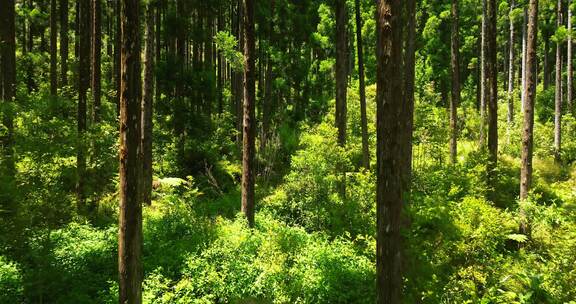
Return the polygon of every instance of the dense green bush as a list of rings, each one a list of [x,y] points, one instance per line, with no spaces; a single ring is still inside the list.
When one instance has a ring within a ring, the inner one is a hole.
[[[23,293],[22,274],[20,268],[14,262],[10,262],[6,257],[0,256],[0,303],[20,303],[22,300]]]

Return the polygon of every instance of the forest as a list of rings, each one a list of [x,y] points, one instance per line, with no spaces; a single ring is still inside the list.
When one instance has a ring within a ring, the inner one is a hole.
[[[573,39],[575,0],[0,0],[0,303],[158,303],[239,303],[381,303],[576,304],[576,109]]]

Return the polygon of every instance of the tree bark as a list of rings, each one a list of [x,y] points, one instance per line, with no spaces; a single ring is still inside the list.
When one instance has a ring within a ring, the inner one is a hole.
[[[567,52],[567,100],[568,112],[571,113],[573,108],[573,65],[572,61],[573,51],[572,46],[573,48],[572,41],[572,11],[570,3],[572,1],[569,1],[567,11],[568,11],[567,20],[568,29]]]
[[[94,123],[99,123],[101,119],[101,54],[102,42],[101,35],[102,37],[101,22],[101,0],[92,0],[92,57],[92,83],[93,105],[93,118]]]
[[[68,4],[69,6],[68,0],[60,0],[60,53],[61,81],[60,83],[62,87],[68,85],[68,76],[67,78],[68,68],[69,39],[68,32],[68,15],[69,11]]]
[[[7,130],[0,138],[0,146],[4,164],[1,169],[10,177],[14,177],[16,172],[13,147],[14,145],[14,135],[13,114],[11,110],[16,94],[16,58],[15,29],[15,0],[4,0],[0,2],[0,96],[0,100],[3,104],[2,106],[4,110],[2,121]]]
[[[142,162],[142,191],[143,203],[147,205],[151,204],[153,174],[152,167],[152,154],[153,108],[154,80],[154,58],[155,54],[154,49],[154,41],[155,37],[154,28],[154,8],[152,4],[148,3],[146,8],[145,29],[146,33],[145,36],[144,81],[141,110],[141,140]]]
[[[488,0],[488,34],[488,55],[487,76],[489,93],[488,106],[488,149],[489,153],[488,170],[489,185],[493,187],[496,182],[496,173],[498,150],[498,96],[497,73],[497,45],[496,41],[497,35],[497,7],[496,0]]]
[[[514,121],[514,81],[515,69],[514,65],[515,59],[515,47],[514,49],[515,31],[514,20],[512,20],[512,13],[515,4],[513,0],[511,0],[510,4],[509,23],[509,53],[508,84],[508,97],[507,95],[508,103],[508,109],[507,118],[509,133],[513,125]],[[510,137],[508,133],[508,142]]]
[[[362,144],[363,165],[365,169],[370,169],[370,159],[368,137],[366,105],[365,77],[363,51],[362,26],[360,0],[355,0],[356,29],[357,43],[358,62],[359,84],[360,105],[361,115]]]
[[[377,61],[378,65],[377,78],[377,231],[377,303],[401,303],[402,289],[402,271],[401,236],[400,232],[403,203],[402,174],[402,144],[406,137],[400,135],[404,125],[402,88],[403,84],[401,67],[402,57],[402,22],[401,17],[402,5],[399,0],[378,0],[377,5],[376,23],[377,29]]]
[[[404,85],[405,90],[404,95],[404,108],[405,122],[404,131],[405,141],[403,141],[403,149],[401,153],[403,157],[403,179],[402,183],[405,195],[411,192],[412,169],[412,158],[413,152],[412,148],[414,116],[415,67],[416,35],[416,0],[406,0],[407,18],[407,23],[406,47],[404,63],[405,74]]]
[[[84,186],[86,167],[85,145],[84,140],[85,134],[87,127],[86,115],[87,105],[87,93],[90,83],[90,16],[90,0],[80,0],[79,5],[79,92],[77,114],[77,130],[78,134],[77,143],[77,190],[78,206],[80,214],[87,214],[86,205],[86,197]]]
[[[272,51],[268,50],[267,58],[266,73],[265,77],[266,81],[265,95],[263,103],[262,126],[262,133],[261,146],[263,150],[267,146],[268,138],[270,135],[270,128],[272,116],[273,108],[272,91],[274,83],[273,70],[273,64],[271,55]],[[269,44],[269,48],[272,44],[274,33],[274,20],[275,4],[275,0],[270,0],[270,16],[268,38]]]
[[[556,51],[555,94],[555,117],[554,140],[554,157],[556,162],[561,162],[561,135],[562,113],[562,49],[561,44],[557,42]],[[557,27],[559,28],[563,23],[562,0],[557,0]]]
[[[522,138],[521,165],[520,196],[520,200],[526,200],[530,191],[532,182],[532,167],[533,145],[534,109],[536,91],[535,78],[538,76],[535,74],[537,61],[536,53],[537,49],[537,34],[538,0],[530,0],[529,5],[528,37],[527,42],[527,65],[528,69],[526,71],[527,89],[524,93],[525,97],[524,120]],[[520,212],[521,216],[520,232],[524,234],[527,234],[527,221],[524,210],[521,208]]]
[[[527,41],[527,30],[528,14],[526,6],[524,9],[524,14],[522,28],[522,71],[521,86],[522,88],[521,93],[526,91],[526,63]],[[523,93],[521,95],[521,109],[522,113],[524,110],[524,106],[525,100],[524,101],[525,94]]]
[[[57,77],[57,52],[57,20],[58,16],[57,1],[55,0],[50,0],[50,92],[52,96],[57,96],[57,90],[58,86]]]
[[[336,0],[336,5],[335,9],[336,13],[336,109],[335,114],[336,126],[338,130],[338,142],[340,146],[344,146],[346,143],[346,132],[347,110],[347,67],[348,63],[347,46],[347,17],[346,0]]]
[[[460,88],[459,41],[459,23],[458,4],[458,0],[452,0],[451,11],[452,18],[451,39],[451,66],[452,86],[450,104],[450,128],[451,132],[450,145],[450,159],[452,164],[457,164],[457,142],[458,134],[457,119],[458,121],[457,112],[457,108],[460,103],[460,99],[461,95]]]
[[[486,116],[486,110],[487,100],[489,95],[487,91],[487,72],[488,32],[487,0],[482,0],[482,15],[481,38],[481,78],[480,83],[481,87],[480,92],[481,90],[480,97],[481,101],[480,106],[480,123],[479,142],[479,146],[483,149],[485,145]]]
[[[142,207],[140,199],[139,179],[141,168],[139,153],[139,146],[141,138],[140,130],[141,110],[140,38],[139,24],[140,0],[121,0],[121,49],[120,124],[120,205],[119,234],[118,260],[119,274],[119,303],[142,304],[142,280],[143,274],[142,257]]]
[[[248,221],[250,228],[254,226],[255,201],[254,192],[254,186],[255,178],[254,174],[255,142],[255,50],[255,35],[254,12],[254,0],[242,0],[244,15],[242,24],[244,29],[244,55],[245,59],[244,70],[244,79],[243,126],[243,153],[242,162],[243,166],[242,175],[242,211],[245,215]]]

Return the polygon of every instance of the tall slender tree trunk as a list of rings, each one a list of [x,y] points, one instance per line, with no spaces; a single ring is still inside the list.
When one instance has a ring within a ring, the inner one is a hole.
[[[348,68],[347,39],[347,33],[346,26],[348,21],[347,17],[346,0],[336,0],[336,64],[336,116],[335,118],[338,131],[338,141],[339,145],[344,146],[346,141],[347,102],[346,99],[347,91],[347,72]]]
[[[115,46],[114,69],[114,75],[116,94],[116,113],[118,117],[120,114],[120,95],[121,73],[121,46],[122,42],[121,25],[122,25],[121,18],[121,12],[122,0],[115,0],[116,2],[115,12],[116,20],[116,38],[114,48]]]
[[[361,9],[360,6],[360,0],[355,0],[356,33],[357,39],[358,64],[359,82],[360,107],[361,113],[362,146],[363,164],[365,169],[370,169],[370,160],[368,136],[366,104],[365,78],[363,48],[362,31]]]
[[[556,162],[560,162],[561,158],[561,135],[562,113],[562,49],[561,44],[557,42],[556,50],[556,54],[555,93],[555,118],[554,141],[554,157]],[[557,26],[558,28],[563,25],[563,21],[562,0],[557,0]]]
[[[68,71],[68,63],[69,41],[68,30],[69,26],[68,21],[69,5],[68,0],[60,0],[60,55],[61,81],[60,83],[62,87],[68,85],[68,79],[67,75]]]
[[[537,49],[537,36],[538,0],[530,0],[529,5],[528,37],[527,42],[527,73],[526,77],[527,81],[527,89],[524,93],[525,97],[524,120],[522,138],[521,163],[520,198],[522,201],[527,199],[532,183],[532,167],[533,145],[534,109],[536,91],[535,78],[538,76],[535,74],[537,61],[536,53]],[[521,216],[520,223],[520,229],[521,233],[526,234],[528,229],[526,216],[523,207],[520,211]]]
[[[521,93],[522,91],[521,98],[521,110],[523,113],[524,109],[524,105],[525,101],[524,99],[525,95],[526,94],[522,93],[526,91],[526,63],[527,41],[527,30],[528,14],[527,9],[528,8],[524,7],[524,14],[522,26],[522,69],[521,86],[522,88]]]
[[[572,36],[572,11],[570,3],[573,1],[569,1],[567,11],[568,11],[567,20],[568,29],[567,52],[567,100],[568,112],[572,112],[573,104],[573,68],[572,57],[573,53]]]
[[[152,117],[153,109],[154,79],[154,58],[155,54],[154,49],[154,41],[155,37],[154,30],[154,17],[155,17],[153,4],[148,3],[146,9],[145,27],[146,31],[145,36],[144,77],[144,81],[141,110],[141,140],[142,162],[142,195],[144,204],[151,205],[151,200],[153,175],[152,166],[152,141],[153,121]]]
[[[496,0],[488,0],[488,34],[488,55],[487,76],[489,93],[488,106],[488,152],[489,150],[488,173],[489,185],[493,187],[496,182],[496,173],[498,150],[498,96],[497,73],[497,45],[496,41],[497,33],[497,7]]]
[[[102,41],[101,37],[102,33],[101,24],[101,0],[92,0],[92,57],[92,78],[92,83],[93,105],[92,118],[95,123],[99,123],[101,119],[101,55]]]
[[[377,61],[378,65],[377,78],[377,232],[377,303],[401,303],[402,293],[402,271],[401,236],[400,232],[403,203],[402,174],[402,142],[408,138],[401,136],[404,122],[403,111],[403,97],[402,88],[403,84],[401,64],[402,60],[402,2],[398,0],[377,0]]]
[[[262,122],[262,138],[261,147],[264,148],[266,147],[270,133],[270,128],[272,117],[273,106],[272,93],[272,89],[274,84],[273,73],[273,65],[271,53],[270,49],[267,58],[266,75],[265,77],[266,81],[266,85],[264,101],[263,107]],[[275,4],[275,0],[270,0],[270,16],[268,38],[269,44],[272,45],[274,34],[274,20]]]
[[[119,303],[142,304],[142,280],[143,274],[142,257],[142,208],[139,183],[141,167],[139,151],[141,136],[140,123],[141,115],[140,33],[139,28],[140,0],[121,0],[121,74],[120,99],[121,103],[120,120],[120,207],[118,261],[119,277]]]
[[[80,214],[87,214],[86,203],[86,196],[84,186],[86,170],[86,161],[85,134],[87,127],[86,110],[87,112],[87,92],[90,85],[90,16],[90,0],[81,0],[79,3],[79,84],[79,90],[77,120],[77,130],[78,134],[77,143],[77,190],[78,206]]]
[[[407,18],[407,23],[406,47],[404,63],[405,76],[404,83],[405,92],[404,93],[404,105],[405,125],[403,130],[405,139],[403,142],[403,148],[401,154],[403,161],[402,177],[403,193],[407,194],[411,192],[412,169],[412,161],[413,149],[412,145],[413,137],[414,111],[415,72],[416,34],[416,0],[406,0]]]
[[[515,47],[514,49],[515,31],[514,21],[512,18],[512,13],[515,5],[514,0],[511,0],[510,4],[509,23],[509,53],[508,84],[508,97],[507,95],[508,103],[508,114],[507,112],[508,132],[507,139],[509,143],[510,137],[510,132],[514,122],[514,80],[515,70],[514,66],[515,58]]]
[[[459,23],[458,0],[452,0],[451,9],[452,20],[451,37],[451,66],[452,86],[450,104],[450,128],[451,132],[450,147],[450,159],[452,164],[457,164],[457,142],[458,134],[457,119],[458,121],[457,112],[457,108],[460,103],[460,99],[461,95],[460,88],[459,41]]]
[[[50,92],[52,96],[57,96],[57,92],[58,84],[57,80],[58,76],[57,65],[57,56],[58,52],[57,49],[57,20],[58,16],[57,1],[55,0],[50,0]]]
[[[544,67],[543,71],[544,75],[543,80],[543,85],[544,91],[548,89],[550,85],[550,76],[551,76],[549,59],[550,47],[550,37],[546,35],[543,40],[544,40],[544,54],[543,63]]]
[[[0,97],[0,101],[3,109],[2,122],[7,131],[0,135],[0,150],[3,160],[0,164],[3,164],[2,168],[8,176],[12,177],[16,174],[13,145],[14,147],[14,133],[13,114],[11,110],[16,94],[16,53],[15,30],[15,0],[4,0],[0,2]]]
[[[488,29],[487,0],[482,0],[482,15],[481,38],[481,78],[480,83],[481,87],[480,91],[481,91],[480,95],[481,100],[480,107],[480,123],[479,142],[481,149],[484,149],[485,143],[486,121],[486,112],[487,100],[489,96],[487,89],[487,71],[488,33]]]
[[[255,142],[255,129],[256,125],[255,116],[255,35],[254,12],[254,0],[242,0],[244,15],[242,24],[244,29],[244,77],[243,128],[243,155],[242,162],[243,166],[242,175],[242,211],[245,215],[248,221],[250,228],[254,226],[255,201],[254,192],[254,188],[255,178],[254,174]]]

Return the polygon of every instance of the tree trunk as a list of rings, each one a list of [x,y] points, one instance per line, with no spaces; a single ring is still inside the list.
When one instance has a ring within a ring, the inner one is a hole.
[[[355,0],[356,29],[357,42],[358,62],[359,84],[360,105],[361,115],[362,144],[363,165],[365,169],[370,169],[370,159],[368,137],[368,135],[366,105],[365,78],[363,51],[362,29],[362,25],[360,4],[360,0]]]
[[[55,0],[50,0],[50,92],[52,96],[57,96],[57,90],[58,86],[57,79],[58,78],[57,73],[57,18],[58,18],[57,1]]]
[[[68,79],[67,75],[68,71],[68,54],[69,50],[68,43],[69,45],[68,26],[68,12],[69,14],[68,6],[68,0],[60,0],[60,52],[61,82],[62,87],[68,85]]]
[[[270,49],[267,55],[266,77],[265,75],[266,82],[265,95],[263,103],[262,126],[262,133],[261,146],[263,150],[267,146],[268,138],[270,135],[270,127],[272,116],[273,103],[272,96],[272,90],[274,82],[273,75],[273,65],[272,60],[271,51]],[[274,33],[274,20],[275,4],[275,0],[270,0],[270,16],[268,37],[269,45],[273,45],[272,44]]]
[[[377,303],[401,303],[402,287],[402,273],[401,236],[400,232],[403,203],[402,191],[402,143],[408,138],[400,135],[404,125],[402,88],[403,84],[401,65],[402,59],[402,22],[401,17],[402,5],[400,0],[377,0],[377,61],[378,65],[377,78],[377,231]]]
[[[496,173],[498,150],[498,96],[497,73],[497,45],[496,41],[497,35],[497,8],[496,0],[488,0],[488,39],[488,55],[487,76],[489,93],[488,106],[488,149],[489,153],[488,170],[489,185],[493,187],[496,182]]]
[[[554,141],[554,157],[556,162],[560,162],[561,158],[561,135],[562,113],[562,47],[558,42],[556,48],[556,52],[555,95],[555,118]],[[557,26],[558,28],[563,25],[562,0],[557,0]]]
[[[86,114],[87,106],[87,92],[90,85],[90,16],[90,0],[81,0],[79,3],[79,91],[78,103],[77,122],[78,141],[77,146],[77,190],[78,206],[80,214],[87,214],[84,185],[86,169],[85,133],[87,128]]]
[[[116,18],[116,38],[115,42],[114,75],[116,94],[116,115],[119,116],[120,114],[120,94],[121,72],[121,46],[122,42],[121,33],[121,0],[116,0],[116,10],[115,14]]]
[[[3,165],[1,169],[4,170],[7,176],[14,177],[16,171],[15,166],[13,145],[14,137],[14,129],[12,113],[9,109],[14,101],[16,94],[16,65],[15,24],[15,4],[14,0],[4,0],[0,2],[0,96],[0,100],[3,104],[4,113],[2,122],[6,130],[0,137],[0,151],[3,157]]]
[[[572,1],[569,1],[568,6],[568,12],[567,21],[568,29],[567,52],[567,100],[568,112],[571,113],[573,106],[573,74],[572,51],[572,11],[570,3]]]
[[[522,26],[522,71],[521,84],[522,88],[521,92],[526,92],[526,63],[527,41],[527,30],[528,14],[526,6],[524,9],[524,14]],[[522,113],[524,110],[524,106],[525,100],[524,101],[525,94],[523,93],[521,95],[521,109]]]
[[[549,56],[550,50],[550,36],[545,34],[544,33],[545,36],[543,40],[544,40],[544,56],[543,63],[544,67],[543,71],[544,75],[543,80],[543,87],[545,91],[549,88],[550,82],[551,71],[550,70]]]
[[[512,12],[514,8],[514,0],[511,0],[510,4],[510,8],[509,21],[510,22],[509,29],[509,53],[508,84],[508,97],[507,95],[508,103],[508,111],[507,115],[508,129],[508,142],[510,138],[509,133],[513,125],[514,121],[514,81],[515,69],[514,65],[515,57],[514,59],[515,51],[514,45],[515,31],[514,22],[512,19]]]
[[[401,153],[403,160],[402,177],[403,193],[408,193],[411,191],[412,169],[412,158],[413,152],[412,148],[413,130],[414,116],[415,60],[415,54],[416,48],[415,44],[416,34],[416,0],[406,0],[407,18],[407,23],[406,47],[404,64],[405,74],[404,85],[405,89],[404,96],[404,101],[405,129],[403,130],[405,138],[403,142],[403,149]]]
[[[481,97],[480,110],[480,123],[479,142],[479,146],[483,149],[485,145],[486,114],[487,99],[489,95],[487,91],[487,69],[488,29],[487,0],[482,0],[482,15],[481,38],[481,78],[480,83],[481,87],[480,92]]]
[[[458,4],[458,0],[452,0],[451,11],[452,17],[451,40],[451,66],[452,86],[450,104],[450,128],[451,132],[450,147],[450,157],[452,165],[457,163],[457,142],[458,134],[457,119],[458,121],[457,112],[457,108],[460,103],[460,75],[459,68],[460,70],[459,61],[459,23]]]
[[[336,0],[336,82],[336,112],[335,122],[338,129],[338,142],[340,146],[344,146],[346,143],[347,101],[346,100],[347,90],[347,67],[348,63],[347,48],[347,37],[346,26],[348,21],[347,18],[346,0]]]
[[[537,49],[537,36],[538,0],[530,0],[529,5],[528,37],[527,42],[527,65],[528,69],[526,71],[527,89],[524,93],[526,102],[524,108],[524,121],[522,137],[521,166],[520,195],[520,200],[526,200],[530,191],[532,182],[532,167],[533,145],[534,109],[536,91],[535,78],[538,76],[535,74],[537,61],[536,53]],[[520,212],[521,216],[520,232],[526,235],[528,228],[524,210],[521,208]]]
[[[242,211],[245,215],[248,221],[250,228],[254,226],[255,201],[254,192],[254,186],[255,178],[254,174],[255,142],[255,50],[255,34],[254,11],[254,0],[242,0],[244,15],[242,24],[244,29],[244,55],[245,59],[244,70],[244,75],[243,130],[243,153],[242,162],[243,166],[242,175]]]
[[[101,52],[102,42],[101,37],[102,33],[101,26],[101,0],[92,0],[92,72],[92,83],[93,105],[93,119],[94,123],[99,123],[101,114]]]
[[[143,204],[151,205],[152,183],[153,176],[152,165],[152,141],[153,121],[152,117],[153,109],[154,79],[154,41],[155,37],[154,30],[154,8],[152,4],[148,3],[146,9],[146,16],[145,23],[146,33],[145,37],[144,78],[144,83],[141,110],[141,140],[142,162],[142,190]]]
[[[143,269],[141,256],[142,252],[142,209],[139,182],[141,167],[139,154],[141,109],[140,38],[139,24],[140,0],[121,0],[121,75],[120,98],[121,103],[120,122],[120,208],[119,231],[118,263],[119,271],[119,303],[142,304],[142,285]]]

